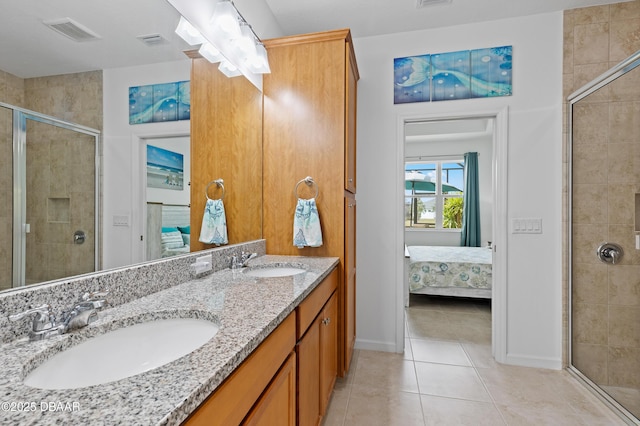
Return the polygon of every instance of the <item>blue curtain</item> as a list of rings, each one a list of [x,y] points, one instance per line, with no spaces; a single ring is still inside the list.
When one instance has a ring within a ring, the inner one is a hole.
[[[478,156],[477,152],[464,153],[464,168],[465,184],[463,198],[463,213],[461,239],[460,246],[476,247],[480,247],[481,243],[479,201],[478,164]]]

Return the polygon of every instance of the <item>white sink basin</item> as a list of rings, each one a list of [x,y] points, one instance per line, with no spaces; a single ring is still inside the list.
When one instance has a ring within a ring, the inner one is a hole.
[[[301,274],[306,272],[306,269],[301,268],[297,267],[287,266],[271,266],[267,267],[256,267],[250,268],[245,270],[244,273],[250,276],[267,278],[272,277],[280,277],[291,276]]]
[[[197,349],[214,337],[220,327],[214,323],[206,320],[187,318],[175,318],[146,322],[118,329],[92,338],[53,356],[33,371],[25,378],[24,383],[29,386],[44,389],[71,389],[112,382],[148,371],[173,361]]]

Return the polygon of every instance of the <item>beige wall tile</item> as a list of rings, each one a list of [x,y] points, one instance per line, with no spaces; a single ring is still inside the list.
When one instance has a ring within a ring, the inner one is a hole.
[[[608,236],[607,241],[619,244],[624,249],[624,254],[620,262],[620,263],[615,266],[630,265],[640,265],[640,250],[635,250],[635,233],[632,225],[609,225]]]
[[[606,344],[600,345],[580,343],[574,343],[572,347],[572,364],[595,383],[602,386],[608,384],[608,356],[609,348]]]
[[[636,265],[617,265],[614,267],[610,267],[608,272],[609,302],[613,305],[627,305],[640,306],[640,266]]]
[[[610,103],[609,125],[610,143],[634,143],[640,140],[640,99],[633,101]]]
[[[636,185],[621,184],[617,185],[610,185],[608,188],[608,222],[612,224],[622,224],[633,225],[634,221],[635,201]]]
[[[610,112],[609,105],[603,102],[597,103],[581,103],[574,106],[573,111],[573,121],[574,129],[573,133],[574,153],[582,153],[582,145],[599,145],[606,144],[609,139],[609,116]]]
[[[613,101],[630,101],[637,102],[640,98],[640,68],[636,67],[634,70],[615,80],[610,85],[610,96]],[[616,65],[617,63],[612,65]]]
[[[608,306],[605,304],[582,304],[574,303],[574,307],[572,319],[573,325],[573,342],[584,343],[596,345],[606,345],[608,341]]]
[[[582,263],[583,264],[599,265],[601,264],[596,255],[596,250],[602,242],[607,241],[608,235],[608,227],[605,225],[579,225],[573,224],[573,263],[576,264]]]
[[[609,5],[605,5],[601,6],[597,6],[582,8],[574,9],[574,21],[575,25],[582,25],[598,23],[605,23],[609,22],[610,17]]]
[[[578,224],[589,224],[606,223],[608,211],[608,196],[607,191],[608,187],[605,182],[600,184],[574,184],[572,198],[572,215],[573,223]]]
[[[599,22],[601,23],[583,24],[576,24],[574,31],[574,65],[605,62],[609,60],[609,22]]]
[[[609,351],[609,386],[618,386],[640,388],[640,349],[636,348],[621,348],[611,347]]]
[[[634,1],[617,3],[610,5],[611,20],[614,21],[637,18],[640,18],[640,0],[636,0]]]
[[[600,62],[596,63],[577,65],[573,68],[574,82],[574,90],[577,90],[588,84],[596,78],[605,72],[610,68],[610,62]],[[610,96],[610,90],[608,86],[599,89],[587,97],[580,101],[580,105],[591,103],[595,103],[609,100]]]
[[[625,19],[611,22],[610,35],[610,42],[611,46],[610,55],[610,61],[622,61],[633,54],[640,49],[640,17],[636,17],[635,19]]]
[[[640,349],[640,307],[636,306],[612,306],[609,312],[609,345],[613,347],[626,348],[635,348]]]
[[[574,303],[583,304],[604,304],[608,303],[608,296],[609,290],[607,284],[607,265],[603,264],[587,264],[577,263],[573,265],[572,299]]]

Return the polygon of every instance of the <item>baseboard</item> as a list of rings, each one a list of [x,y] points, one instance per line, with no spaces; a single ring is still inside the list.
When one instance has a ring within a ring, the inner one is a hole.
[[[507,354],[506,359],[506,364],[511,365],[527,367],[539,368],[557,370],[563,370],[562,360],[559,358],[535,357],[523,355],[511,354]]]
[[[378,351],[385,352],[389,352],[396,353],[396,347],[395,342],[386,342],[360,339],[356,339],[355,345],[355,349],[366,350]]]

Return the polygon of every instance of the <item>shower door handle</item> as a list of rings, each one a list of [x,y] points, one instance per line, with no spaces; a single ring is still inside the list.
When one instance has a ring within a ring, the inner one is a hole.
[[[598,247],[597,252],[597,256],[602,262],[614,265],[618,263],[621,259],[624,253],[622,248],[620,245],[613,243],[603,243]]]

